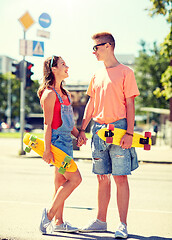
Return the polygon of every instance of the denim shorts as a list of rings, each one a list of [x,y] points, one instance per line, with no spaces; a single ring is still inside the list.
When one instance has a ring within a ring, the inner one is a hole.
[[[58,130],[60,129],[52,129],[52,132],[51,143],[55,146],[60,149],[73,158],[73,144],[71,134],[70,132],[62,132]]]
[[[135,149],[136,148],[124,149],[117,145],[112,144],[108,144],[101,139],[100,139],[96,133],[99,129],[107,127],[107,125],[105,124],[100,124],[96,122],[95,121],[92,131],[93,133],[91,146],[92,150],[93,168],[93,173],[101,175],[107,174],[118,175],[130,175],[132,171],[138,168],[138,162],[137,155]],[[122,119],[112,123],[113,124],[114,124],[116,128],[127,129],[127,121],[126,119]]]

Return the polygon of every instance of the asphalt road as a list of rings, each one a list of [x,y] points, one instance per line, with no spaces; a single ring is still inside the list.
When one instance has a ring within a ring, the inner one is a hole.
[[[41,235],[38,228],[43,207],[48,207],[51,201],[53,193],[53,174],[54,168],[50,167],[34,154],[20,157],[17,155],[19,140],[4,140],[0,139],[0,149],[1,153],[0,160],[0,239],[30,240],[71,239],[109,240],[114,239],[114,232],[119,223],[116,200],[116,187],[112,180],[112,194],[108,212],[108,232],[104,233],[81,233],[73,234],[59,233],[53,236],[45,235]],[[163,239],[172,239],[172,164],[152,164],[140,163],[140,167],[129,177],[130,187],[130,204],[128,218],[128,223],[129,239],[139,239],[143,240],[152,239],[158,240]],[[65,202],[64,219],[73,225],[78,227],[82,227],[91,221],[96,218],[97,196],[97,182],[96,178],[91,172],[91,161],[78,161],[77,164],[80,170],[83,180],[81,184]]]

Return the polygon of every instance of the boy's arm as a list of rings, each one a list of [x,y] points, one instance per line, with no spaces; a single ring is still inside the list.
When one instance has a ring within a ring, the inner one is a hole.
[[[71,132],[72,135],[77,138],[79,134],[79,133],[78,129],[74,126],[73,130]]]
[[[94,109],[94,98],[92,97],[91,96],[87,104],[85,109],[83,118],[81,128],[79,135],[79,137],[80,137],[86,142],[87,139],[85,135],[85,130],[87,126],[92,118],[92,116]]]
[[[134,132],[134,128],[135,114],[135,107],[134,103],[135,101],[135,97],[131,97],[126,99],[126,107],[127,123],[127,131],[126,133],[121,140],[121,143],[120,144],[122,148],[131,148],[133,136],[132,136]]]

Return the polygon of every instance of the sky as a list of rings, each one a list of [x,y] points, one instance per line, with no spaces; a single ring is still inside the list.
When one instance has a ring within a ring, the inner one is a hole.
[[[150,17],[145,9],[151,6],[150,0],[4,0],[0,0],[0,55],[4,55],[20,61],[24,58],[19,53],[19,40],[23,38],[23,27],[18,19],[25,14],[27,10],[35,22],[26,32],[26,40],[44,41],[44,57],[26,56],[26,60],[34,64],[33,70],[34,72],[32,79],[41,79],[43,75],[43,63],[46,58],[53,55],[62,56],[69,68],[69,77],[66,81],[67,84],[80,83],[88,83],[92,75],[103,63],[96,61],[96,57],[92,53],[93,42],[91,36],[95,33],[105,31],[112,33],[116,42],[115,54],[133,54],[137,56],[140,49],[141,51],[140,41],[143,40],[151,47],[155,41],[159,44],[162,42],[169,31],[169,27],[164,17],[160,16]],[[48,13],[51,18],[51,25],[47,28],[41,27],[38,20],[41,13]],[[50,39],[43,38],[37,36],[37,30],[41,29],[50,32]]]

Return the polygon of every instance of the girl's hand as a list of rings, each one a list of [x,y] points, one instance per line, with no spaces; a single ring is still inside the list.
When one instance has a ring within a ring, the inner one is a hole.
[[[54,157],[52,152],[50,151],[44,151],[43,156],[44,157],[42,157],[45,162],[49,164],[50,164],[51,160],[52,160],[53,163],[54,161]]]
[[[83,138],[79,133],[77,140],[77,146],[80,147],[84,144],[86,145],[86,141],[89,140],[85,137]],[[84,135],[85,135],[85,134],[84,133]]]

